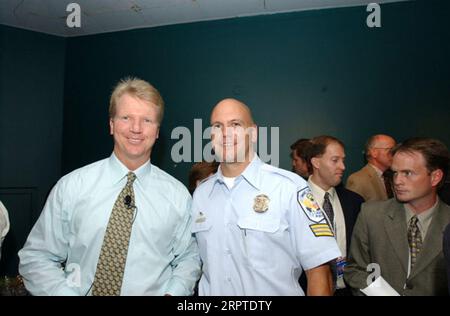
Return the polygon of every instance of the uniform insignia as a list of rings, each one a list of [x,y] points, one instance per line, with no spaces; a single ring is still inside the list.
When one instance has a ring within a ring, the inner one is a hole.
[[[316,237],[320,237],[324,236],[329,237],[334,237],[334,233],[331,230],[328,224],[324,223],[326,224],[315,224],[309,225],[309,226],[313,233]]]
[[[322,222],[325,219],[319,205],[315,199],[309,187],[306,187],[298,192],[297,195],[298,204],[299,203],[307,217],[313,222],[318,223]]]
[[[199,212],[198,216],[195,221],[195,223],[202,223],[206,220],[206,216],[201,212]]]
[[[255,212],[262,213],[267,211],[269,207],[269,204],[270,200],[268,196],[264,194],[258,194],[254,199],[254,203],[253,208]]]

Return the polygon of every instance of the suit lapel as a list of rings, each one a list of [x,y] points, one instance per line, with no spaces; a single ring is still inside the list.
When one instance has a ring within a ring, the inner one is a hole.
[[[422,249],[417,258],[417,261],[412,271],[411,270],[410,278],[412,278],[416,275],[421,271],[427,267],[442,250],[443,236],[443,232],[448,221],[448,219],[441,208],[441,203],[440,201],[438,205],[429,227],[423,244]]]
[[[387,199],[387,195],[385,191],[384,185],[376,172],[373,167],[372,168],[369,164],[367,165],[366,165],[368,173],[372,183],[371,185],[376,189],[377,193],[378,196],[382,197],[383,201]]]
[[[393,206],[387,214],[384,222],[386,233],[392,245],[392,247],[397,256],[406,275],[408,271],[408,264],[409,256],[408,251],[409,248],[407,240],[406,217],[403,205],[399,203],[392,199]]]
[[[341,186],[336,186],[336,192],[341,205],[344,217],[345,223],[346,236],[347,248],[347,252],[349,252],[353,228],[355,224],[359,209],[356,208],[355,203],[345,188]]]

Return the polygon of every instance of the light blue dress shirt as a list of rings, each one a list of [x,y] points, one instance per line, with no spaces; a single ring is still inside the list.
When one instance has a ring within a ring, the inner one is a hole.
[[[112,154],[109,158],[94,163],[74,171],[60,179],[53,189],[39,218],[32,230],[23,248],[19,253],[20,261],[19,270],[24,279],[26,288],[34,295],[83,295],[90,294],[104,235],[115,200],[127,182],[128,169]],[[136,210],[133,224],[121,291],[121,295],[163,295],[167,293],[174,295],[190,295],[200,275],[200,260],[196,243],[191,234],[191,198],[186,188],[178,181],[149,162],[134,171],[137,177],[133,184]],[[61,267],[61,263],[66,261],[65,271]]]
[[[237,177],[231,190],[225,185],[220,167],[217,173],[206,180],[194,192],[192,232],[196,234],[203,265],[203,272],[199,285],[199,295],[249,295],[253,296],[276,295],[305,295],[297,281],[303,270],[308,270],[342,256],[337,245],[318,205],[308,198],[310,191],[307,184],[299,175],[265,164],[256,156],[241,175]]]

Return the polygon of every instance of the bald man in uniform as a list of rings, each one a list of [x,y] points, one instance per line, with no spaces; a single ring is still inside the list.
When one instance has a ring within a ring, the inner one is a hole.
[[[217,172],[199,185],[194,194],[192,231],[196,236],[203,264],[203,272],[199,285],[199,295],[263,296],[270,295],[304,295],[304,291],[299,285],[297,280],[304,270],[308,280],[307,295],[332,295],[333,291],[332,277],[328,263],[341,255],[332,232],[318,204],[315,200],[305,180],[296,174],[267,164],[261,161],[252,148],[257,139],[257,128],[254,122],[249,108],[240,101],[233,99],[225,99],[217,104],[211,113],[211,138],[216,157],[221,162]]]

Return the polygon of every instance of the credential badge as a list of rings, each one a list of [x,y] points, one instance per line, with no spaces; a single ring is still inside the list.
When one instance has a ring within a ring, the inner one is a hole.
[[[270,200],[268,196],[264,194],[258,194],[254,199],[254,203],[253,208],[255,212],[262,213],[267,211],[269,207],[269,204]]]

